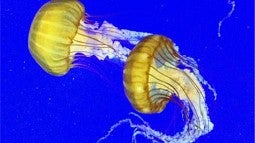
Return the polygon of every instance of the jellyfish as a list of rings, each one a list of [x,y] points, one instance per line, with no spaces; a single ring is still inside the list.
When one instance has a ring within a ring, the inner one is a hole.
[[[80,57],[77,53],[83,54],[84,56],[89,57],[94,56],[100,60],[104,60],[107,56],[110,60],[115,58],[121,61],[125,61],[130,51],[128,47],[123,46],[123,41],[131,44],[129,45],[135,45],[142,38],[150,34],[151,33],[131,31],[126,29],[119,29],[105,20],[100,27],[97,22],[93,23],[88,22],[88,21],[83,4],[77,0],[52,0],[42,6],[35,16],[31,25],[28,40],[30,53],[36,61],[44,70],[50,74],[58,76],[65,75],[71,68],[80,67],[85,67],[84,63],[79,62]]]
[[[148,114],[158,113],[162,112],[169,101],[175,97],[179,99],[183,106],[184,116],[187,120],[182,132],[177,133],[173,136],[164,134],[151,128],[149,124],[145,121],[136,113],[131,113],[130,115],[134,116],[141,120],[141,124],[134,123],[130,118],[124,119],[115,124],[106,135],[97,141],[100,142],[108,137],[112,132],[116,128],[124,123],[129,123],[130,127],[134,128],[132,142],[136,142],[136,135],[142,135],[153,142],[173,143],[178,142],[187,143],[195,141],[199,137],[208,133],[213,129],[213,125],[208,114],[208,109],[205,100],[205,92],[201,84],[201,83],[206,85],[213,91],[216,97],[216,92],[199,73],[197,63],[192,58],[181,55],[178,51],[178,47],[173,43],[171,39],[161,35],[149,35],[139,42],[131,52],[127,59],[123,73],[125,94],[135,110],[141,113]]]

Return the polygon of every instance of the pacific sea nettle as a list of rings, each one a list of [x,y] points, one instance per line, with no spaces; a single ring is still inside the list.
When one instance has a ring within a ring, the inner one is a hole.
[[[157,113],[161,112],[172,97],[175,96],[181,100],[184,104],[183,105],[192,110],[193,116],[187,120],[187,126],[189,126],[189,130],[194,130],[199,135],[204,134],[212,130],[213,126],[208,116],[207,107],[205,103],[205,94],[199,80],[200,80],[196,73],[196,62],[190,58],[180,55],[177,48],[174,45],[172,41],[166,37],[159,35],[152,35],[146,37],[134,47],[127,59],[124,71],[124,85],[126,94],[133,107],[138,111],[144,113]]]
[[[70,68],[79,67],[84,67],[87,65],[79,62],[82,57],[76,54],[79,53],[87,57],[94,56],[100,60],[104,60],[107,56],[110,59],[116,58],[123,62],[125,61],[130,51],[129,48],[122,46],[121,42],[128,42],[132,45],[136,44],[142,37],[149,35],[149,33],[137,32],[124,29],[119,29],[113,25],[105,21],[104,21],[100,27],[97,22],[93,23],[89,23],[87,19],[88,17],[85,13],[85,9],[82,3],[77,0],[52,0],[41,7],[35,16],[30,29],[28,41],[29,45],[29,50],[33,57],[42,68],[47,72],[53,75],[63,75],[67,73]]]

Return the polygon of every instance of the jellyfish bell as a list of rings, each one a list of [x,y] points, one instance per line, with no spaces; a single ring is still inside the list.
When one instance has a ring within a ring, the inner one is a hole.
[[[165,58],[156,55],[158,51],[164,49],[161,47],[172,47],[173,43],[169,40],[162,36],[155,35],[153,36],[149,36],[145,38],[139,43],[136,46],[127,59],[124,71],[124,85],[126,94],[134,107],[140,112],[145,113],[151,113],[160,112],[164,109],[166,104],[169,100],[171,96],[170,96],[174,91],[171,85],[168,90],[163,89],[165,88],[156,89],[156,82],[151,80],[158,78],[153,75],[155,73],[149,73],[153,71],[154,68],[160,68],[160,64],[162,65],[161,61],[155,60],[158,58]],[[158,38],[161,38],[161,42],[162,43],[158,42]],[[154,56],[158,56],[155,59]],[[154,64],[154,66],[150,65]],[[160,75],[155,75],[158,76]]]
[[[81,19],[83,19],[84,8],[80,2],[76,1],[60,1],[54,0],[56,1],[51,1],[43,5],[37,13],[31,25],[28,41],[29,47],[30,52],[34,58],[43,69],[49,73],[56,75],[62,75],[68,72],[72,64],[73,57],[70,54],[70,48],[73,42],[73,38],[74,38],[77,32],[77,28]]]
[[[116,58],[122,61],[125,61],[130,51],[130,49],[121,45],[121,41],[127,41],[132,44],[136,44],[141,38],[150,34],[151,33],[136,32],[123,29],[119,29],[105,20],[101,26],[97,23],[92,24],[87,22],[87,18],[85,13],[85,9],[82,3],[77,0],[53,0],[43,5],[36,14],[31,25],[28,41],[29,45],[29,50],[33,57],[42,68],[47,72],[53,75],[65,75],[71,68],[80,67],[87,67],[83,63],[79,63],[79,58],[82,58],[76,53],[81,53],[87,57],[94,56],[103,61],[106,57],[112,59]]]

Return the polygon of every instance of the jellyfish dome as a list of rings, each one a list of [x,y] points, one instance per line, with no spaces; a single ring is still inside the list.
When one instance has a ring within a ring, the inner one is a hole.
[[[65,74],[69,69],[73,59],[70,54],[71,50],[71,46],[74,44],[73,40],[77,34],[80,21],[83,17],[84,9],[83,5],[77,1],[59,1],[51,1],[47,3],[39,10],[34,19],[30,29],[29,38],[29,49],[31,53],[35,59],[44,70],[48,72],[53,74],[60,75]]]
[[[63,75],[67,73],[71,67],[82,67],[82,64],[78,62],[80,57],[75,55],[78,53],[82,53],[86,57],[95,56],[100,60],[103,60],[107,57],[111,59],[113,58],[117,58],[122,61],[125,61],[130,51],[130,49],[121,45],[121,41],[126,41],[134,45],[142,38],[150,34],[150,33],[137,32],[124,29],[120,30],[116,27],[108,22],[104,21],[101,26],[96,22],[92,24],[87,21],[87,17],[85,13],[85,9],[82,3],[77,0],[52,0],[41,7],[35,16],[30,29],[28,41],[29,45],[29,51],[40,66],[47,72],[53,75]]]

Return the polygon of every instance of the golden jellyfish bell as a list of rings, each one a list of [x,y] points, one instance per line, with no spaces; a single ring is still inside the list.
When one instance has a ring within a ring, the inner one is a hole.
[[[157,40],[163,40],[167,42],[166,45],[172,45],[172,43],[162,36],[158,36],[154,35],[155,36],[149,36],[145,38],[139,43],[138,43],[130,54],[127,60],[124,71],[124,85],[126,94],[128,98],[133,105],[135,109],[141,112],[145,113],[149,113],[158,112],[162,111],[166,103],[169,100],[168,96],[163,97],[163,96],[155,96],[150,93],[151,89],[151,83],[149,83],[151,74],[150,72],[150,68],[152,68],[155,53],[164,46]],[[162,101],[158,101],[154,99],[158,99]],[[162,97],[161,100],[157,97]]]
[[[181,69],[177,66],[181,63],[188,62],[187,59],[179,54],[172,41],[166,37],[159,35],[152,35],[144,38],[141,42],[136,45],[134,49],[130,54],[127,60],[124,71],[124,83],[125,91],[127,96],[134,108],[140,112],[145,113],[157,113],[162,111],[173,95],[177,96],[181,100],[186,100],[194,107],[190,107],[195,111],[196,116],[202,117],[200,110],[200,105],[204,100],[204,91],[201,86],[199,82],[193,73],[186,69]]]
[[[74,42],[73,41],[78,32],[78,28],[80,24],[80,20],[84,18],[84,7],[79,1],[71,0],[53,0],[43,5],[37,13],[32,23],[29,34],[29,39],[28,41],[29,45],[29,49],[33,57],[44,70],[54,75],[62,75],[69,71],[72,63],[73,58],[70,53],[70,48]]]

